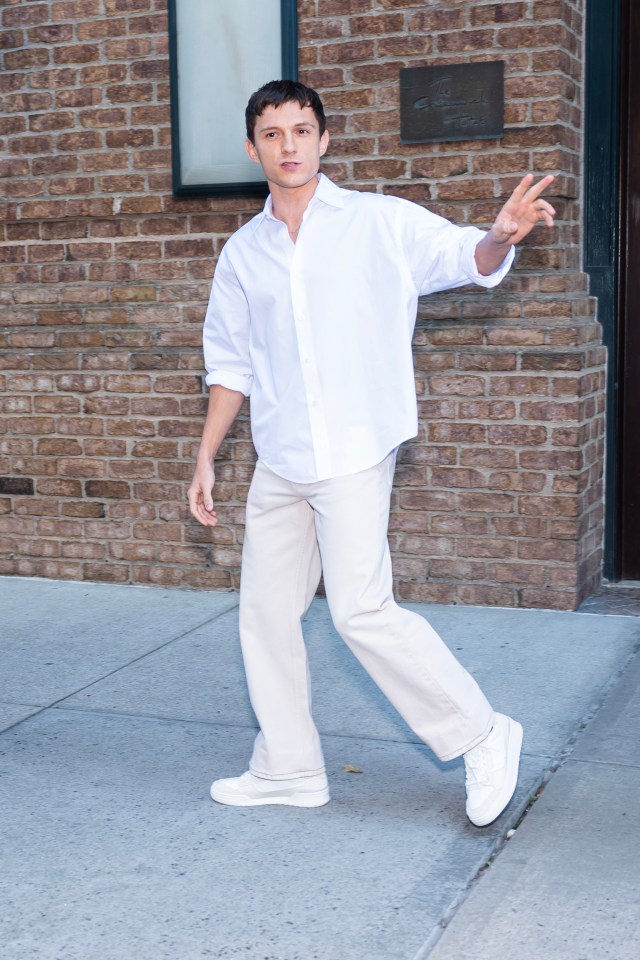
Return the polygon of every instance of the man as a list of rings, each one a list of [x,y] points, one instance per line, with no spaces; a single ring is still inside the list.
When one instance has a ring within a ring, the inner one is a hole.
[[[479,827],[491,823],[509,803],[516,786],[522,737],[520,724],[494,711],[476,684],[424,619],[394,603],[387,531],[390,498],[397,446],[418,432],[411,345],[418,296],[472,282],[487,287],[497,285],[512,264],[514,246],[539,220],[552,227],[555,210],[539,196],[553,178],[524,177],[487,234],[473,227],[460,228],[403,199],[340,189],[318,171],[329,141],[322,104],[315,91],[292,81],[273,81],[254,93],[247,107],[247,153],[264,171],[271,192],[263,211],[231,237],[220,255],[203,330],[209,406],[189,497],[191,513],[204,526],[215,526],[213,460],[245,397],[251,395],[252,434],[259,458],[248,497],[240,598],[240,636],[250,697],[260,727],[247,773],[212,784],[212,799],[228,805],[283,804],[310,807],[327,803],[329,792],[319,737],[311,715],[307,661],[300,623],[315,593],[322,568],[329,607],[336,629],[405,720],[442,760],[465,756],[468,818]]]

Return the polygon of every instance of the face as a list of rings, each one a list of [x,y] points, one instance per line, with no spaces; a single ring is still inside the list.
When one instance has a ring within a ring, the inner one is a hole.
[[[269,183],[285,188],[299,188],[310,182],[318,174],[320,158],[326,151],[330,139],[327,132],[320,136],[318,122],[311,107],[300,107],[297,102],[287,102],[278,107],[268,106],[255,122],[254,143],[246,140],[245,148],[251,160],[261,165]]]

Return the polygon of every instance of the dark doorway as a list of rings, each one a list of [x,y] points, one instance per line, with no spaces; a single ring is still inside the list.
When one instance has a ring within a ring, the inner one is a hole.
[[[640,580],[640,122],[640,7],[636,0],[587,0],[587,15],[584,216],[584,266],[590,277],[590,292],[598,298],[598,314],[608,352],[606,484],[604,576],[610,581]]]
[[[622,20],[621,79],[620,220],[619,307],[619,339],[620,417],[618,445],[619,499],[619,579],[640,581],[640,3],[625,1]]]

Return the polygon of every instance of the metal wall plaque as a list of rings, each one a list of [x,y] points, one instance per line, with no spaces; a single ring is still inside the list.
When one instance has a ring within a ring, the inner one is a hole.
[[[408,68],[400,70],[401,140],[405,144],[438,141],[453,141],[502,137],[504,130],[504,61],[483,62]]]

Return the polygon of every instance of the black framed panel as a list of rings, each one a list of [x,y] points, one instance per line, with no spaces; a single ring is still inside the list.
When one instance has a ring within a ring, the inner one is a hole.
[[[267,187],[261,169],[249,160],[244,150],[244,109],[251,92],[272,79],[297,79],[297,0],[233,0],[168,0],[170,71],[173,191],[175,196],[266,195]]]
[[[606,413],[605,514],[604,574],[610,581],[620,578],[620,479],[618,457],[620,442],[620,323],[618,278],[620,235],[620,98],[622,11],[625,0],[588,0],[587,6],[584,187],[584,268],[590,277],[590,293],[598,299],[598,316],[608,354]]]
[[[620,163],[619,326],[620,355],[618,366],[621,387],[617,461],[619,474],[619,575],[622,580],[640,581],[640,432],[638,428],[638,414],[640,410],[640,272],[637,267],[640,262],[640,128],[638,121],[640,106],[640,4],[624,0],[622,7],[622,40],[621,61],[622,65]]]

